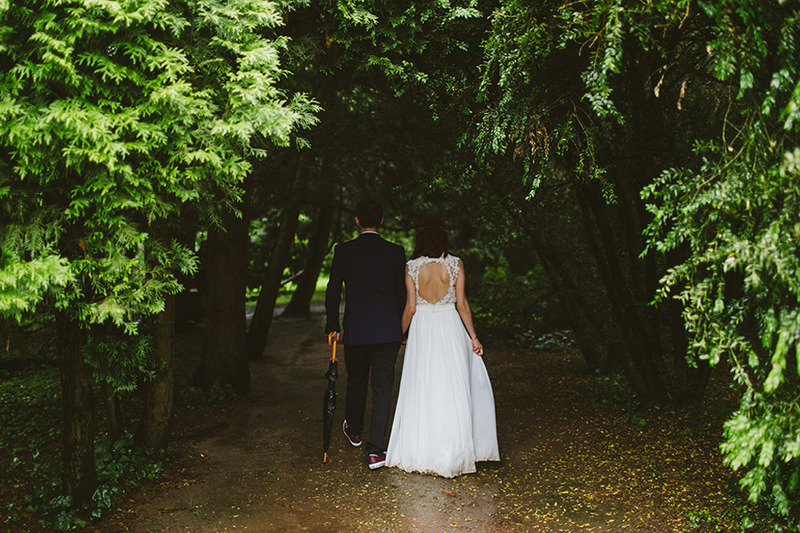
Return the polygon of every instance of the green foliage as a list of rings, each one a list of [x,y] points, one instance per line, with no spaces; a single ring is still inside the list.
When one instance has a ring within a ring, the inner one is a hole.
[[[352,58],[366,71],[376,70],[396,82],[393,86],[397,94],[417,85],[453,81],[452,76],[464,75],[455,69],[451,70],[450,75],[438,81],[432,79],[429,62],[432,57],[439,58],[466,48],[465,38],[457,30],[469,28],[470,22],[483,16],[476,0],[436,1],[406,3],[348,0],[325,0],[322,7],[335,23],[329,26],[329,41],[343,46],[347,54],[358,54]],[[431,53],[431,47],[436,47],[435,53]]]
[[[800,384],[800,177],[800,129],[796,120],[800,101],[800,71],[796,59],[800,51],[800,10],[760,2],[701,4],[717,37],[708,44],[710,68],[720,81],[729,81],[732,87],[731,112],[719,139],[697,145],[696,151],[702,163],[695,168],[668,169],[644,193],[654,218],[648,231],[650,247],[665,252],[683,247],[690,251],[688,258],[666,274],[658,299],[677,298],[685,305],[684,318],[691,337],[691,357],[709,360],[713,364],[727,359],[741,394],[740,408],[725,425],[724,461],[734,469],[748,469],[741,482],[753,501],[764,500],[776,515],[783,517],[792,531],[800,530],[796,517],[800,511],[800,406],[796,400]]]
[[[555,172],[565,168],[581,180],[596,180],[601,183],[609,200],[614,200],[613,190],[604,177],[605,171],[596,159],[597,120],[610,116],[623,120],[611,98],[611,78],[620,72],[620,57],[625,21],[634,16],[637,9],[619,2],[593,3],[529,2],[507,0],[493,13],[492,30],[484,45],[485,56],[479,97],[491,103],[483,115],[475,135],[476,149],[483,159],[494,153],[506,154],[521,162],[530,200],[540,184]],[[570,67],[583,74],[580,78],[568,75]]]
[[[46,298],[60,308],[68,307],[82,323],[112,322],[134,335],[140,315],[156,314],[163,308],[163,295],[180,291],[174,274],[196,272],[196,260],[188,249],[164,237],[163,221],[179,214],[185,203],[207,204],[211,214],[220,206],[233,205],[241,196],[239,184],[252,169],[248,157],[263,155],[270,145],[287,145],[295,126],[311,124],[314,106],[300,94],[289,99],[275,84],[283,74],[277,59],[286,41],[265,39],[260,32],[281,22],[275,3],[252,0],[169,2],[155,0],[144,2],[79,2],[68,4],[47,1],[10,6],[0,14],[0,52],[7,67],[0,76],[0,140],[5,148],[0,175],[0,193],[3,197],[2,262],[0,272],[0,312],[20,320]]]
[[[286,42],[263,38],[263,30],[280,24],[280,13],[274,3],[253,0],[169,2],[155,0],[144,2],[39,2],[8,6],[0,15],[0,53],[6,67],[0,75],[0,140],[5,150],[0,165],[0,195],[3,199],[0,268],[0,313],[22,322],[43,304],[69,310],[75,322],[86,324],[112,323],[130,335],[137,334],[141,317],[161,312],[164,296],[182,290],[175,275],[196,273],[198,260],[190,250],[169,238],[169,224],[187,204],[198,205],[215,220],[217,209],[231,208],[241,197],[240,183],[251,170],[250,157],[265,155],[268,146],[287,145],[296,126],[312,124],[314,106],[301,94],[290,98],[276,86],[283,74],[278,57]]]
[[[114,507],[114,496],[118,494],[123,486],[135,487],[159,477],[164,457],[152,455],[151,451],[137,448],[130,433],[113,443],[107,434],[101,434],[96,440],[96,461],[99,483],[91,504],[83,509],[72,509],[70,499],[61,494],[60,462],[52,450],[53,443],[59,441],[61,409],[58,371],[51,367],[31,369],[11,375],[0,375],[0,447],[11,451],[9,464],[5,466],[11,479],[17,481],[23,479],[31,485],[31,492],[13,506],[21,513],[38,516],[45,522],[50,522],[57,531],[69,531],[81,529],[89,519],[97,517]],[[8,516],[7,527],[13,527],[13,516]]]
[[[242,182],[252,171],[252,161],[281,146],[290,146],[296,129],[312,124],[317,106],[302,94],[290,94],[278,86],[285,74],[279,60],[286,46],[285,39],[266,37],[283,19],[277,4],[267,0],[102,0],[36,1],[0,4],[0,275],[0,316],[23,323],[59,315],[65,328],[88,330],[90,340],[83,353],[98,376],[117,390],[129,390],[156,369],[150,364],[148,339],[139,336],[141,327],[163,310],[165,297],[182,289],[177,276],[197,273],[198,261],[193,252],[175,238],[183,214],[190,210],[219,225],[223,210],[235,210],[243,195]],[[107,503],[111,493],[102,489],[94,496]]]
[[[132,434],[127,434],[113,443],[105,434],[96,441],[96,462],[99,484],[93,495],[91,504],[81,509],[76,509],[69,498],[60,494],[60,487],[55,464],[45,465],[46,470],[50,471],[49,483],[34,487],[31,505],[42,514],[50,518],[56,531],[63,532],[80,530],[87,525],[88,521],[99,518],[106,512],[114,508],[114,499],[120,492],[122,486],[135,487],[146,481],[157,480],[161,473],[162,461],[153,457],[150,453],[134,446]]]
[[[616,184],[600,163],[610,143],[627,142],[633,129],[626,125],[647,119],[636,112],[658,110],[654,115],[668,118],[695,149],[692,153],[675,153],[666,158],[674,168],[666,171],[643,193],[653,219],[646,233],[649,247],[679,261],[663,278],[659,300],[674,296],[684,307],[683,315],[690,342],[690,359],[728,360],[741,393],[741,406],[725,426],[726,441],[722,448],[729,466],[748,470],[741,481],[753,500],[762,500],[793,530],[800,529],[800,443],[797,432],[800,416],[797,394],[800,383],[800,202],[800,129],[800,69],[797,62],[800,33],[800,12],[794,3],[726,0],[716,2],[664,1],[527,2],[504,0],[493,16],[492,32],[486,41],[481,96],[489,103],[475,136],[481,156],[502,153],[522,163],[525,183],[532,192],[559,173],[568,173],[580,182],[599,182],[609,199],[614,199]]]
[[[525,275],[515,274],[508,271],[507,267],[494,266],[488,268],[476,282],[470,284],[470,302],[478,327],[487,334],[518,344],[527,346],[538,345],[540,336],[556,327],[553,319],[558,315],[552,307],[554,299],[547,296],[548,285],[540,270],[532,271]]]
[[[38,369],[32,369],[12,375],[0,375],[0,439],[0,447],[7,448],[20,440],[29,444],[29,449],[24,451],[26,457],[36,454],[38,448],[52,441],[57,434],[57,428],[53,428],[53,421],[59,419],[59,398],[58,373],[56,369],[49,367]],[[24,459],[18,459],[17,464],[21,465]]]
[[[25,262],[13,262],[7,261],[0,273],[0,313],[19,321],[35,307],[35,303],[41,300],[45,294],[56,288],[62,288],[68,285],[74,280],[74,276],[68,265],[68,261],[64,258],[56,255],[47,255]]]
[[[152,357],[152,338],[148,335],[142,334],[135,336],[126,335],[123,331],[110,328],[93,327],[84,348],[85,358],[92,367],[95,379],[109,383],[115,392],[134,391],[142,379],[150,380],[158,369]]]
[[[411,191],[430,178],[443,163],[443,149],[454,148],[462,128],[445,122],[445,118],[469,116],[472,103],[472,74],[479,59],[481,32],[488,22],[482,11],[487,8],[478,0],[432,1],[406,3],[368,0],[324,0],[288,20],[293,42],[288,54],[296,66],[291,70],[302,73],[291,80],[311,89],[325,108],[325,120],[315,132],[314,157],[326,164],[322,177],[324,197],[331,191],[338,191],[337,204],[349,207],[365,192],[384,198],[388,214],[411,211],[417,198]]]

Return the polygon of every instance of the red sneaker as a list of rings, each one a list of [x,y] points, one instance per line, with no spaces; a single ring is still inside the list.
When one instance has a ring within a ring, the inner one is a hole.
[[[357,447],[361,446],[362,441],[361,436],[353,434],[349,432],[349,428],[345,419],[343,422],[343,432],[346,437],[352,446]]]
[[[371,470],[377,469],[385,466],[386,453],[379,454],[369,454],[368,459],[368,465]]]

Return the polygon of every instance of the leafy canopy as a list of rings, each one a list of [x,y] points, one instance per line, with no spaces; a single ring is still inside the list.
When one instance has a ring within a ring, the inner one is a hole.
[[[207,211],[234,205],[241,197],[240,183],[251,170],[251,158],[265,155],[272,146],[288,144],[295,128],[312,124],[315,105],[302,95],[287,96],[276,84],[284,74],[278,60],[286,41],[263,36],[282,21],[275,2],[255,0],[216,1],[210,0],[165,1],[43,0],[0,5],[0,110],[0,228],[0,313],[22,320],[39,307],[67,309],[81,324],[111,322],[134,334],[141,316],[160,312],[164,295],[180,290],[175,273],[196,271],[195,255],[169,237],[169,226],[189,203]]]
[[[663,279],[659,300],[671,296],[682,301],[692,356],[715,364],[727,359],[741,394],[739,410],[725,423],[724,461],[734,469],[748,468],[741,482],[753,500],[762,499],[796,531],[800,526],[796,519],[800,505],[800,404],[797,399],[800,382],[800,156],[800,41],[800,10],[774,2],[732,2],[700,3],[700,14],[716,36],[706,44],[708,70],[730,89],[729,110],[718,138],[696,144],[699,166],[667,170],[642,193],[654,218],[648,230],[650,247],[663,252],[685,248],[691,251],[687,259],[670,270]]]
[[[565,169],[579,179],[605,179],[599,151],[603,143],[637,119],[634,105],[663,106],[655,112],[678,125],[693,151],[670,155],[676,168],[664,170],[642,193],[652,220],[647,229],[648,249],[684,259],[666,273],[658,299],[677,298],[683,305],[691,360],[728,361],[741,394],[740,408],[725,425],[724,459],[734,469],[747,468],[742,483],[753,500],[763,500],[796,531],[800,514],[800,404],[797,399],[800,376],[800,125],[800,11],[794,2],[747,0],[637,2],[622,0],[568,2],[501,0],[487,42],[481,95],[488,104],[476,135],[480,154],[502,153],[522,162],[529,191]],[[687,117],[690,104],[696,116]]]

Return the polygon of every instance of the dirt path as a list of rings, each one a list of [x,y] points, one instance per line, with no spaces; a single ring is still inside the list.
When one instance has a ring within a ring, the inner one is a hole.
[[[487,343],[486,361],[495,389],[502,462],[479,465],[478,473],[450,479],[404,473],[395,469],[367,470],[364,450],[350,447],[339,429],[343,417],[344,378],[338,382],[339,402],[328,465],[321,465],[321,407],[329,349],[322,334],[322,314],[314,314],[311,320],[275,320],[264,360],[252,364],[252,395],[203,414],[206,425],[225,424],[206,436],[181,445],[178,459],[169,468],[161,485],[122,504],[120,513],[91,528],[96,531],[171,532],[201,533],[227,531],[280,532],[443,532],[496,532],[727,531],[741,520],[742,499],[716,454],[719,431],[714,417],[639,415],[601,406],[592,390],[604,382],[585,372],[578,356],[570,351],[516,351]],[[728,400],[711,398],[709,405],[723,408]]]

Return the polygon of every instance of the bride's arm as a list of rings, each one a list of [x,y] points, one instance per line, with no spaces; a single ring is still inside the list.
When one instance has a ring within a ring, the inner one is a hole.
[[[483,355],[483,347],[478,339],[474,328],[471,311],[465,293],[465,278],[463,261],[459,259],[459,268],[456,283],[456,307],[463,323],[471,339],[472,347],[473,351],[479,356]]]
[[[406,296],[406,303],[401,320],[402,330],[404,334],[407,334],[412,319],[416,310],[416,288],[413,279],[408,271],[408,266],[406,266],[405,282],[407,295]]]

